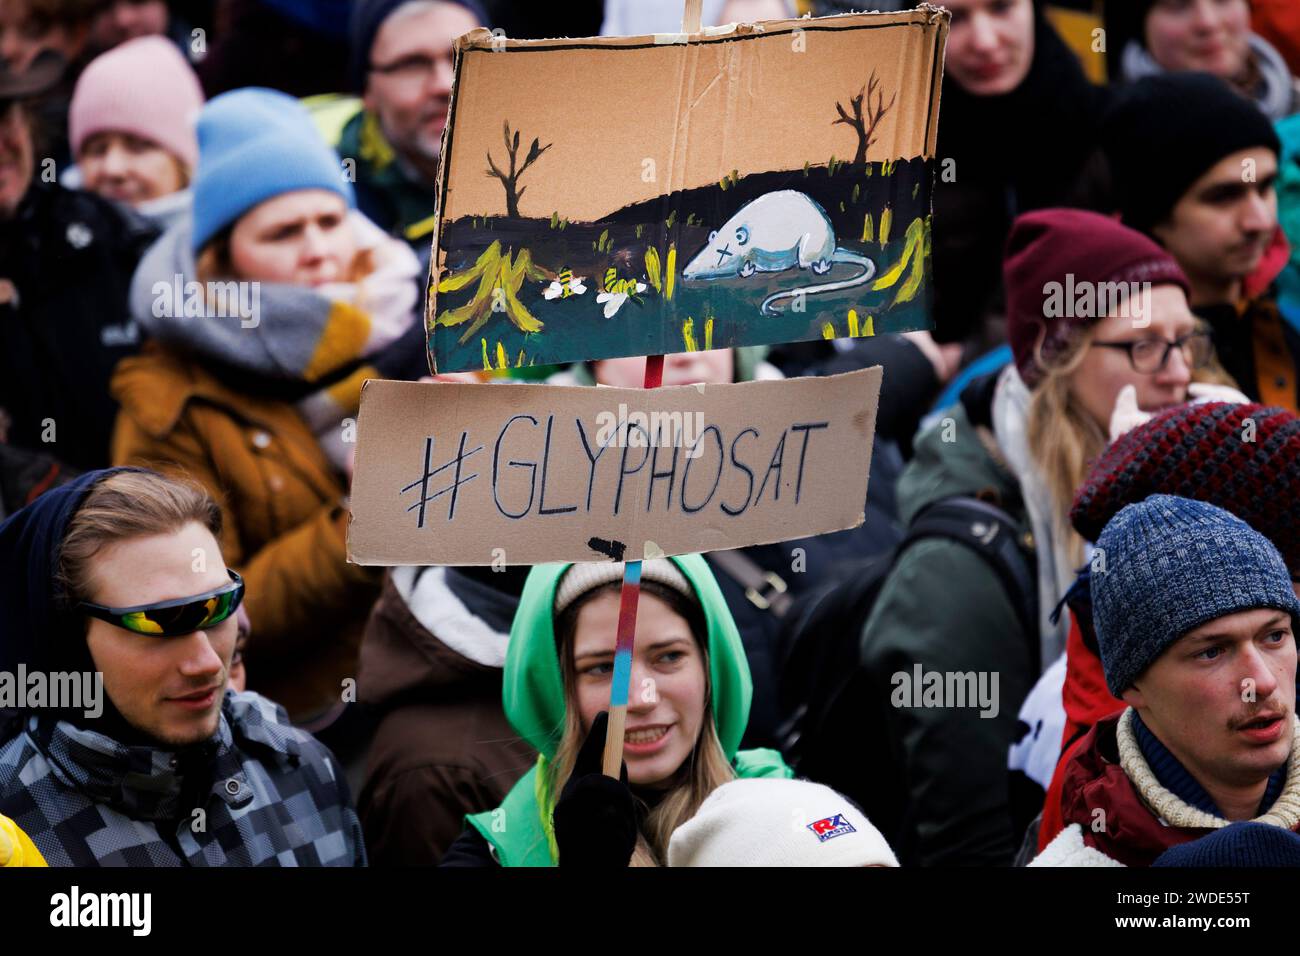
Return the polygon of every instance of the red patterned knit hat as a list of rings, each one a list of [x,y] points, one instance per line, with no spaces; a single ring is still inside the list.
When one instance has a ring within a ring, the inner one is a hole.
[[[1300,574],[1300,439],[1300,418],[1285,409],[1254,404],[1205,403],[1182,405],[1162,413],[1116,440],[1094,464],[1076,497],[1071,513],[1072,526],[1086,539],[1094,542],[1107,522],[1126,505],[1139,502],[1156,493],[1201,500],[1227,510],[1273,541],[1294,575]]]

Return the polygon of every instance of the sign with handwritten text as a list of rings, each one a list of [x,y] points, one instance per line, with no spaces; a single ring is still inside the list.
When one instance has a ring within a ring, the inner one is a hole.
[[[367,382],[362,395],[348,543],[350,560],[363,565],[512,565],[559,561],[629,560],[756,545],[855,527],[863,521],[872,441],[882,370],[875,368],[828,377],[640,390],[519,384]]]

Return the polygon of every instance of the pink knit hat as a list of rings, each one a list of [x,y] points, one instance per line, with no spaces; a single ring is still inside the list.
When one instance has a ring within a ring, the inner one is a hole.
[[[195,73],[174,44],[158,35],[129,40],[94,59],[79,76],[69,108],[69,136],[74,157],[79,153],[86,139],[104,130],[129,133],[157,143],[181,160],[192,171],[196,167],[199,155],[194,123],[205,99]]]

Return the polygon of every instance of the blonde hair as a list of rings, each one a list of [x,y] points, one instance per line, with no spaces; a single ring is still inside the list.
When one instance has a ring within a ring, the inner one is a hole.
[[[694,816],[711,791],[736,777],[717,735],[712,709],[712,695],[706,634],[699,633],[693,622],[691,629],[700,649],[705,678],[704,721],[696,745],[675,775],[673,785],[646,817],[629,866],[662,866],[673,831]],[[554,759],[548,761],[550,795],[557,795],[570,776],[586,734],[581,722],[576,699],[576,673],[573,662],[573,627],[557,628],[557,643],[565,695],[565,720],[562,735]],[[688,600],[674,590],[652,581],[642,581],[642,591],[663,599],[672,606]],[[571,623],[576,622],[577,609],[593,596],[608,590],[617,591],[621,584],[614,582],[588,592],[567,608],[564,616]],[[543,809],[548,814],[554,807]]]
[[[1026,424],[1026,435],[1030,452],[1045,482],[1053,503],[1052,516],[1055,534],[1076,566],[1084,561],[1084,540],[1071,526],[1069,515],[1077,489],[1082,485],[1093,463],[1107,447],[1109,435],[1079,403],[1070,389],[1073,374],[1083,361],[1095,335],[1095,325],[1082,330],[1051,360],[1043,359],[1041,335],[1035,350],[1035,362],[1042,371],[1041,379],[1031,392]],[[1235,382],[1223,369],[1215,355],[1206,367],[1191,370],[1191,381],[1237,386]],[[1199,321],[1197,331],[1207,331]]]
[[[70,521],[60,549],[58,578],[66,597],[73,603],[91,598],[93,587],[90,570],[92,557],[105,547],[129,539],[172,533],[191,523],[198,523],[219,540],[222,528],[221,508],[204,488],[191,479],[166,477],[154,471],[117,471],[94,485]]]

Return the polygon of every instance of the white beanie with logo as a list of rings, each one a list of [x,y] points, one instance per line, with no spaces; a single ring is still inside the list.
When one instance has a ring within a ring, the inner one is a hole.
[[[668,850],[668,866],[698,867],[703,866],[899,866],[896,858],[882,835],[850,800],[828,787],[808,781],[773,778],[752,778],[733,780],[713,790],[696,814],[673,833]]]

